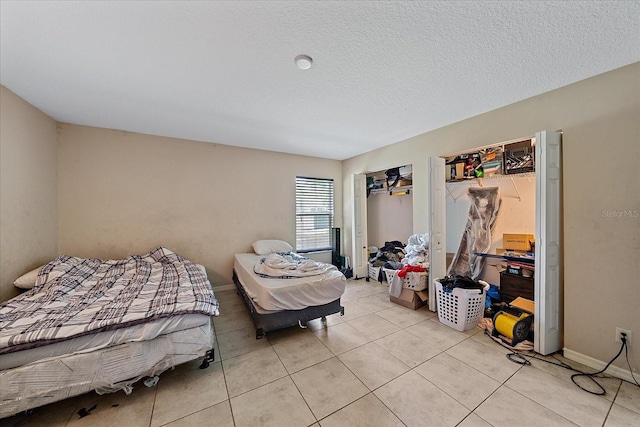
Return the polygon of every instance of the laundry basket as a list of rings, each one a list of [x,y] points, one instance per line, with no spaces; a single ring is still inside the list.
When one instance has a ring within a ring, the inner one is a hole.
[[[444,288],[440,281],[436,279],[435,281],[437,297],[437,309],[440,322],[454,329],[462,332],[471,329],[476,326],[483,316],[486,290],[490,286],[484,282],[480,282],[485,286],[485,290],[474,289],[454,288],[450,290]]]
[[[383,270],[385,277],[386,280],[390,285],[395,275],[399,270],[397,270],[386,268],[381,269]]]
[[[408,272],[406,276],[403,279],[403,288],[410,289],[416,291],[420,291],[426,289],[428,286],[428,274],[425,272]],[[400,270],[395,270],[391,269],[383,268],[383,271],[385,275],[387,282],[391,284],[394,277],[398,272]],[[411,274],[416,279],[411,281]]]
[[[368,281],[372,278],[377,281],[381,283],[384,279],[381,276],[381,271],[382,267],[376,267],[371,264],[372,263],[368,263],[368,269],[366,281]]]

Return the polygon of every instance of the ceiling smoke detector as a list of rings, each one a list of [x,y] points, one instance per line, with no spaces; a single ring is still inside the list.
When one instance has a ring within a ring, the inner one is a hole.
[[[298,68],[303,69],[301,70],[306,70],[310,68],[312,64],[312,58],[306,55],[299,55],[295,57],[294,61]]]

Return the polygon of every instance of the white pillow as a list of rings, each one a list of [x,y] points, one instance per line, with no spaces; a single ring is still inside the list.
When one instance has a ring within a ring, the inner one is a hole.
[[[255,253],[259,255],[266,255],[277,252],[285,252],[292,251],[293,247],[288,243],[284,241],[280,240],[258,240],[253,243],[252,246]]]
[[[38,274],[44,265],[36,268],[24,274],[17,278],[14,282],[14,286],[15,286],[21,289],[31,289],[35,285]]]

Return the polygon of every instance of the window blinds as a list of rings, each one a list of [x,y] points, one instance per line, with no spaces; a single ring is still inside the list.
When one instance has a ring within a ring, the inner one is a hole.
[[[331,248],[331,229],[333,225],[334,207],[334,183],[332,179],[326,179],[302,177],[296,177],[296,251],[301,252],[316,250],[325,250]]]

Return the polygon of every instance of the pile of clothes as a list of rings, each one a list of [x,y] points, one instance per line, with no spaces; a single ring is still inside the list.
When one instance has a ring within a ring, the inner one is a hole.
[[[428,271],[429,265],[429,233],[423,234],[415,234],[409,237],[407,245],[404,247],[405,255],[402,259],[400,265],[389,265],[384,267],[398,270],[389,284],[389,294],[398,298],[402,290],[405,277],[413,286],[411,288],[420,289],[421,283],[424,279],[424,275],[418,274]]]
[[[429,233],[422,234],[415,234],[409,237],[408,242],[405,248],[406,254],[402,261],[403,265],[419,266],[428,269],[429,265]]]
[[[424,267],[412,265],[405,265],[397,271],[397,276],[401,278],[407,277],[407,273],[412,272],[425,272],[426,270]]]
[[[398,241],[392,241],[388,242],[385,242],[385,245],[377,250],[374,255],[369,258],[369,263],[375,267],[382,267],[392,269],[398,269],[402,267],[402,260],[406,257],[405,245]]]

